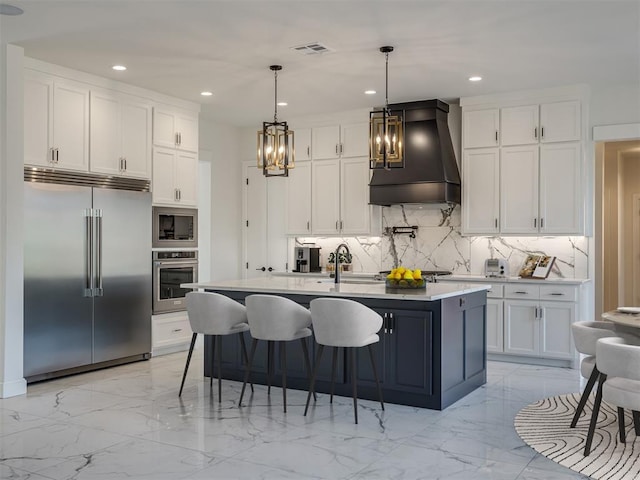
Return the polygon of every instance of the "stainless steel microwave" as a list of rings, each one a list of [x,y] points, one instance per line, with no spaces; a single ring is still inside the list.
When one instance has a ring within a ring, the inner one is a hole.
[[[165,207],[153,207],[153,220],[152,225],[153,231],[152,248],[194,248],[198,246],[198,213],[196,209]]]

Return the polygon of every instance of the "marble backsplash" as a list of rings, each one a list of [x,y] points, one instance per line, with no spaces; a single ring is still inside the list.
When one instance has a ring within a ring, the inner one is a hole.
[[[347,243],[353,256],[353,272],[375,272],[389,269],[399,265],[427,270],[448,270],[458,274],[482,274],[486,258],[505,258],[509,263],[510,275],[517,276],[526,256],[533,253],[557,256],[556,261],[549,278],[588,278],[588,237],[469,237],[461,235],[460,206],[426,205],[421,206],[400,206],[384,207],[382,211],[383,233],[381,237],[323,237],[295,238],[295,244],[314,243],[321,248],[321,262],[324,268],[329,253],[341,243]],[[406,227],[417,226],[413,236],[408,233],[392,233],[394,227]]]

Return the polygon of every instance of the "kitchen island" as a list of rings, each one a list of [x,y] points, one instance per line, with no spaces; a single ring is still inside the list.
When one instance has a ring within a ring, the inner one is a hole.
[[[272,277],[246,280],[220,281],[183,284],[184,288],[202,289],[222,294],[243,303],[246,296],[257,293],[285,296],[306,307],[316,297],[334,297],[352,299],[372,308],[383,317],[383,325],[379,333],[380,341],[373,346],[385,402],[442,410],[486,382],[486,290],[491,286],[479,284],[427,284],[426,290],[405,290],[387,289],[383,283],[335,283],[328,279],[289,277]],[[309,385],[301,347],[296,341],[287,346],[287,387],[306,390]],[[239,342],[224,339],[222,343],[222,377],[242,382],[244,373]],[[374,378],[366,348],[357,355],[358,397],[376,400],[377,395]],[[342,350],[338,360],[335,394],[351,396],[350,371]],[[259,342],[252,370],[253,383],[267,384],[266,342]],[[331,367],[330,354],[323,358],[318,370],[316,392],[329,392]],[[205,338],[205,376],[212,376],[212,338]],[[280,373],[277,358],[273,385],[279,385]],[[313,341],[312,351],[318,347]]]

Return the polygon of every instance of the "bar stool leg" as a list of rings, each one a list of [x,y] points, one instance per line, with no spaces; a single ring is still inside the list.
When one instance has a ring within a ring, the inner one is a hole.
[[[210,380],[210,389],[212,388],[212,384],[214,375],[215,368],[215,364],[216,342],[216,336],[212,336],[212,341],[211,346],[212,344],[211,353],[211,363],[210,367],[211,371]]]
[[[315,380],[323,351],[325,345],[319,344],[318,352],[316,356],[314,367],[310,382],[309,390],[305,407],[304,416],[306,416],[308,411],[311,396],[314,391],[315,384]]]
[[[181,396],[186,378],[187,373],[190,363],[195,343],[197,337],[197,333],[193,333],[189,351],[188,354],[184,371],[180,388],[179,393],[179,397]]]
[[[217,335],[216,340],[217,345],[216,348],[217,352],[218,372],[218,400],[221,404],[222,380],[222,360],[221,335]]]
[[[306,368],[309,381],[311,380],[312,370],[310,361],[309,352],[307,347],[306,338],[305,339],[304,337],[300,339],[302,346],[304,356],[305,368]],[[317,401],[317,397],[315,392],[313,392],[314,400],[315,401]]]
[[[622,407],[618,407],[617,410],[618,421],[619,433],[620,442],[622,443],[626,443],[626,434],[625,425],[624,410]]]
[[[584,452],[584,456],[588,456],[590,452],[598,416],[601,404],[602,396],[602,388],[603,384],[606,380],[606,375],[601,373],[599,377],[599,383],[594,403],[591,419],[586,442]]]
[[[241,405],[244,394],[247,382],[248,381],[252,365],[254,358],[258,340],[254,338],[252,342],[251,351],[249,357],[249,361],[246,367],[245,375],[240,397],[238,404],[239,408]]]
[[[350,351],[352,378],[351,377],[352,385],[352,390],[353,398],[354,412],[355,424],[358,424],[357,399],[357,373],[356,350],[354,347],[350,347]]]
[[[368,347],[369,354],[373,370],[375,380],[378,392],[379,399],[381,406],[381,407],[384,412],[384,406],[382,393],[379,381],[376,367],[373,353],[372,346],[370,343],[367,347]]]
[[[333,401],[334,392],[335,374],[337,360],[338,350],[339,347],[333,347],[332,358],[332,370],[331,375],[330,396],[330,402],[332,405]]]
[[[286,390],[287,364],[286,366],[286,342],[280,340],[280,351],[282,374],[282,381],[283,401],[284,413],[288,412],[287,411]]]
[[[600,373],[594,364],[594,367],[583,392],[570,426],[570,428],[574,428],[578,422],[579,418],[582,413],[595,383]]]
[[[634,423],[634,427],[636,436],[640,436],[640,412],[633,410],[632,413]]]
[[[267,341],[268,350],[267,357],[267,377],[268,395],[270,395],[272,375],[273,370],[273,341]]]
[[[238,336],[239,335],[243,360],[243,361],[245,365],[245,368],[248,363],[248,358],[246,344],[244,338],[244,334],[243,332],[239,332]],[[250,387],[253,394],[254,391],[254,386],[251,380],[250,383]]]

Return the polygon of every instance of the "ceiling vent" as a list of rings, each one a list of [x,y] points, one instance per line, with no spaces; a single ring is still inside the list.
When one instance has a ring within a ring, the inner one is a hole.
[[[314,55],[326,53],[335,51],[334,50],[318,42],[292,47],[290,48],[295,51],[304,55]]]

